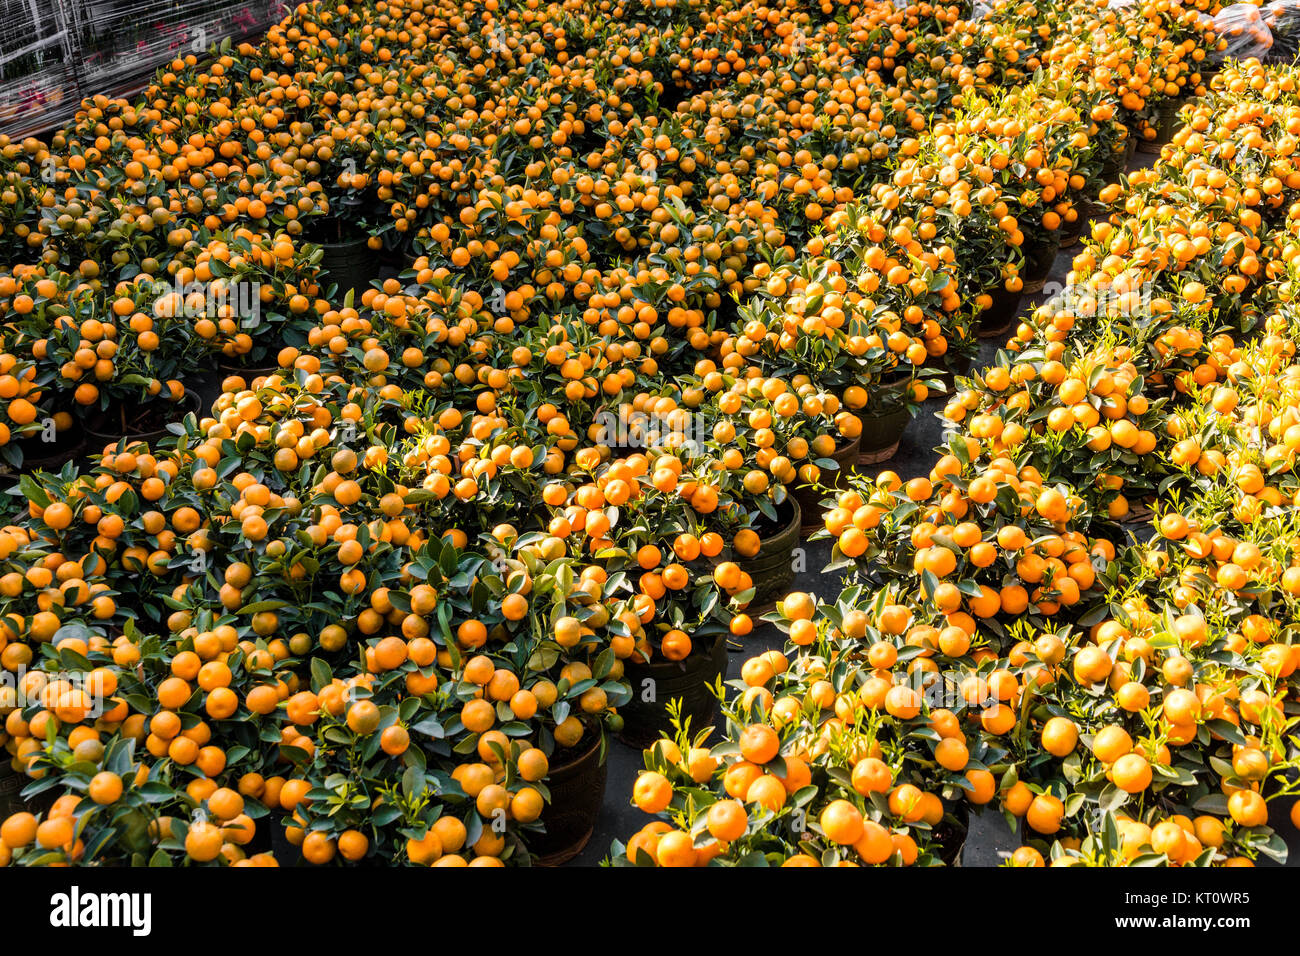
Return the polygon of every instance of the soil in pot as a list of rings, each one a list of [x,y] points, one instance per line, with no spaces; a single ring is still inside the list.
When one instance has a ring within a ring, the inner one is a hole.
[[[626,660],[624,674],[632,689],[632,699],[618,709],[625,722],[618,738],[625,744],[641,749],[648,747],[664,734],[673,732],[667,703],[672,700],[680,701],[679,719],[684,723],[688,718],[691,734],[712,724],[718,712],[718,702],[711,689],[727,668],[726,633],[718,633],[710,644],[703,646],[696,645],[685,660],[673,662],[659,658],[647,664]]]
[[[88,417],[85,427],[87,449],[91,454],[101,452],[105,446],[117,444],[123,438],[133,442],[142,441],[152,445],[168,435],[167,424],[181,420],[186,414],[200,412],[200,399],[196,392],[188,390],[179,402],[157,401],[134,407],[120,405],[103,410]]]
[[[790,495],[777,509],[777,522],[762,518],[754,527],[760,538],[760,549],[754,557],[742,558],[726,553],[727,558],[733,561],[752,578],[754,593],[748,613],[754,614],[756,610],[765,608],[787,593],[793,581],[793,552],[800,539],[802,516],[799,502]]]
[[[819,480],[821,484],[832,490],[841,490],[847,486],[848,481],[857,465],[860,453],[860,437],[841,443],[829,457],[838,464],[838,470],[823,469]],[[822,500],[829,493],[821,489],[809,485],[794,488],[793,497],[798,501],[802,514],[803,530],[821,528],[824,511]]]
[[[545,782],[551,797],[540,818],[546,833],[528,836],[527,844],[537,866],[558,866],[574,858],[584,849],[592,834],[604,799],[607,775],[603,730],[599,729],[591,737],[570,750],[558,750],[552,755],[550,770]]]

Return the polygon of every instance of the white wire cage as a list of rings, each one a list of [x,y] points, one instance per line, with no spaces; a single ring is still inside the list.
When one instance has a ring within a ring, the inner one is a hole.
[[[142,87],[158,67],[181,55],[202,55],[226,38],[237,40],[258,35],[285,15],[288,5],[282,0],[0,0],[0,132],[15,138],[54,128],[72,118],[84,98],[99,94],[113,97],[128,96]]]

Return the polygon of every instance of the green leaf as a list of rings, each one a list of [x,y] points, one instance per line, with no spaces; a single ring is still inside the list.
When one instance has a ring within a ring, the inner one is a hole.
[[[44,508],[50,506],[51,500],[43,487],[30,475],[22,475],[19,481],[19,488],[25,498],[34,503],[39,507]]]
[[[425,781],[424,774],[417,766],[410,766],[404,773],[402,779],[402,793],[409,801],[424,791]]]
[[[264,600],[241,607],[237,613],[240,615],[252,615],[261,612],[275,610],[288,606],[289,602],[282,600]]]
[[[332,682],[333,678],[332,671],[327,663],[318,658],[312,658],[310,665],[312,690],[317,693]]]

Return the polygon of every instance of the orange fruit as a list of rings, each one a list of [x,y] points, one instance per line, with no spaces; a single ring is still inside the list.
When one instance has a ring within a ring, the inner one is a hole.
[[[715,839],[725,843],[730,843],[744,836],[748,826],[748,815],[743,806],[738,800],[720,800],[711,805],[706,815],[706,826],[709,832]]]
[[[838,799],[831,802],[822,812],[819,819],[820,826],[828,839],[842,845],[850,845],[855,843],[863,836],[864,822],[861,811],[847,800]]]
[[[673,787],[664,775],[655,771],[645,771],[638,775],[634,786],[633,801],[638,808],[647,813],[660,813],[668,807],[672,799]]]
[[[741,754],[747,760],[757,764],[767,763],[778,755],[780,748],[780,739],[775,730],[767,724],[749,724],[742,732],[739,743]]]

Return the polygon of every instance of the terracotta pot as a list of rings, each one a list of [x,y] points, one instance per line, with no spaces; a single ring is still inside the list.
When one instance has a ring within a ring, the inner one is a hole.
[[[544,782],[552,797],[540,817],[546,833],[529,836],[528,843],[535,866],[558,866],[576,857],[584,848],[592,835],[604,798],[607,774],[604,746],[604,733],[601,729],[589,748],[568,762],[551,768]]]
[[[668,710],[668,701],[680,700],[680,720],[689,719],[692,734],[704,727],[712,725],[718,711],[718,702],[711,690],[719,677],[725,673],[727,658],[725,633],[719,633],[709,646],[697,646],[685,660],[673,662],[657,659],[646,665],[626,660],[624,675],[632,689],[632,699],[618,709],[625,722],[618,739],[627,744],[642,749],[651,745],[664,734],[672,731]],[[647,696],[653,696],[652,700],[643,700]]]

